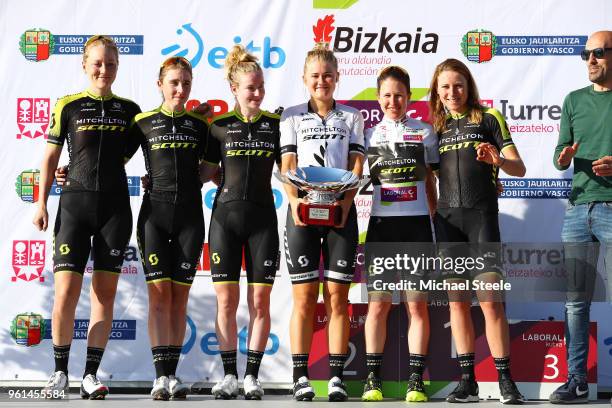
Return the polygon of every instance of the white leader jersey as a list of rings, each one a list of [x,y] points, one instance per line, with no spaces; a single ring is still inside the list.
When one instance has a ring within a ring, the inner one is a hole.
[[[323,118],[310,109],[309,102],[287,108],[281,115],[280,129],[281,135],[280,141],[281,155],[288,154],[297,154],[297,167],[303,167],[315,166],[322,167],[330,167],[348,170],[348,159],[350,153],[364,154],[364,136],[363,132],[364,124],[363,117],[357,109],[334,102],[332,110]]]
[[[428,206],[425,190],[425,166],[439,164],[438,138],[430,125],[416,119],[407,116],[398,122],[385,117],[375,126],[366,130],[365,135],[365,145],[368,164],[373,184],[372,216],[406,216],[429,215]]]

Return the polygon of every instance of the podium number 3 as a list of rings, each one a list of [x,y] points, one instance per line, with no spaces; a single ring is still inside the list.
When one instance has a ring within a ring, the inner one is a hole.
[[[545,360],[549,359],[549,358],[553,361],[549,364],[546,364],[546,367],[551,367],[554,373],[554,374],[549,376],[549,375],[544,374],[543,377],[545,379],[554,379],[558,377],[559,375],[559,370],[557,366],[558,362],[558,358],[556,355],[552,354],[547,354],[549,355],[545,355]]]

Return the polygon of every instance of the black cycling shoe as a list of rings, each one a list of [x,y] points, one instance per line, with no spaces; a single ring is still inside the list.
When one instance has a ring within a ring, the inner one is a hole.
[[[479,402],[479,395],[478,397],[479,390],[477,382],[472,378],[461,378],[458,384],[454,390],[447,396],[446,401],[452,403],[458,403]]]

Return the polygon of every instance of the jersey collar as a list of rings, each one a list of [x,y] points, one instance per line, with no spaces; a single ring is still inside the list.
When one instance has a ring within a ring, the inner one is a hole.
[[[95,100],[102,100],[104,101],[109,100],[115,97],[115,95],[111,92],[110,94],[103,96],[96,95],[93,93],[88,89],[87,88],[84,92],[87,96]]]
[[[241,121],[245,123],[249,123],[249,122],[246,117],[243,116],[238,110],[234,109],[233,112],[236,117]],[[253,123],[259,120],[263,113],[263,110],[260,110],[258,114],[252,119],[251,123]]]
[[[455,114],[447,113],[447,119],[451,119],[449,118],[456,119],[461,119],[469,115],[470,110],[468,109],[467,111],[461,114]]]
[[[310,104],[310,100],[309,99],[306,103],[307,107],[307,111],[308,113],[312,113],[318,116],[318,114],[312,109]],[[333,100],[333,104],[330,113],[336,110],[336,102],[337,101]]]
[[[399,120],[394,120],[389,118],[385,116],[382,117],[384,118],[380,121],[383,123],[388,124],[395,124],[393,125],[402,124],[406,124],[409,118],[406,114],[404,117]]]
[[[161,104],[159,110],[160,108],[161,113],[167,116],[177,118],[175,117],[180,117],[184,115],[185,115],[186,111],[185,109],[182,110],[177,112],[173,112],[168,110],[162,105]]]

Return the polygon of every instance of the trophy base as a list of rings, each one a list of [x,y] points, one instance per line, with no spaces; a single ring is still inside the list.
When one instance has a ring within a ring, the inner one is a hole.
[[[341,224],[342,218],[342,208],[338,205],[333,205],[309,203],[300,203],[298,207],[298,212],[301,220],[308,225],[323,226],[335,227]]]

